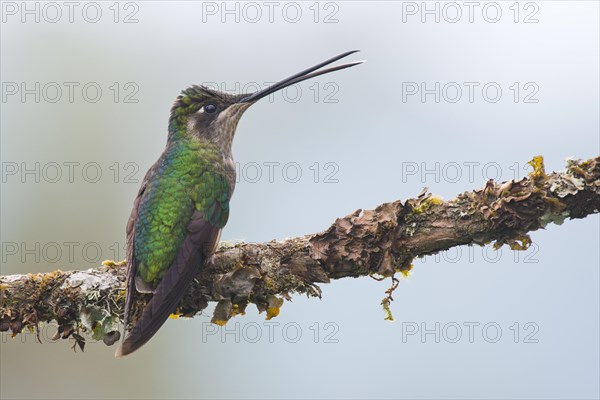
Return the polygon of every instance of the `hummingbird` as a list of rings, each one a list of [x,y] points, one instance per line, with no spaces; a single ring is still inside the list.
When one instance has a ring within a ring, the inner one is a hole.
[[[146,173],[133,204],[133,208],[126,227],[127,253],[126,297],[124,311],[124,322],[126,334],[115,354],[119,358],[134,352],[151,339],[177,307],[188,286],[205,263],[209,262],[218,244],[221,232],[228,220],[230,210],[229,205],[236,181],[236,172],[232,152],[232,143],[239,120],[245,111],[259,100],[286,87],[317,76],[354,66],[364,61],[358,61],[320,69],[359,50],[343,53],[256,92],[236,95],[217,91],[204,86],[194,85],[182,91],[171,108],[166,147],[157,161]],[[132,306],[138,292],[153,294],[131,329],[127,333],[132,317]]]

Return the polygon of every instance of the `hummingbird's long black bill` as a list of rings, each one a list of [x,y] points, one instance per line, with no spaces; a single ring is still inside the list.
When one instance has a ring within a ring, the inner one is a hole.
[[[254,102],[286,87],[305,80],[321,75],[340,70],[354,66],[362,63],[365,61],[358,61],[344,64],[320,70],[319,69],[336,61],[359,51],[360,50],[353,50],[341,54],[300,72],[280,81],[262,90],[256,92],[240,100],[240,103]]]

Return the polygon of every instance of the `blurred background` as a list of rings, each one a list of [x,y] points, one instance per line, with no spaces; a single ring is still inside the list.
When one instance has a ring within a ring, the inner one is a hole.
[[[462,192],[482,187],[487,179],[519,179],[528,173],[527,160],[543,154],[547,171],[564,169],[566,157],[589,158],[599,155],[599,3],[591,1],[484,2],[91,2],[52,3],[2,2],[1,51],[1,146],[2,168],[1,209],[2,275],[94,268],[103,260],[125,258],[125,224],[142,177],[164,148],[170,104],[184,87],[201,83],[230,92],[252,91],[346,50],[362,50],[347,60],[367,59],[365,64],[296,85],[257,104],[242,117],[233,146],[239,176],[230,218],[221,239],[260,242],[318,232],[338,218],[360,208],[371,209],[380,203],[417,196],[424,186],[447,200]],[[0,336],[0,398],[27,398],[599,398],[599,219],[597,215],[532,233],[533,246],[525,252],[466,246],[416,261],[411,277],[402,279],[391,306],[396,322],[385,321],[380,302],[391,282],[349,278],[324,285],[322,301],[298,295],[284,304],[279,317],[268,322],[253,307],[222,329],[210,324],[211,311],[190,320],[169,320],[151,342],[130,358],[114,360],[114,348],[90,340],[84,353],[71,351],[68,341],[51,342],[53,326],[42,328],[42,345],[30,334]]]

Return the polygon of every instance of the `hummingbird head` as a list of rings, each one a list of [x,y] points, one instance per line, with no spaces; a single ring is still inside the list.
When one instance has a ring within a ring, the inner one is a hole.
[[[194,85],[182,91],[177,98],[171,110],[169,129],[169,140],[180,135],[185,135],[200,139],[216,142],[230,147],[237,124],[243,113],[252,103],[244,103],[240,101],[248,95],[234,95],[213,90],[203,86]]]
[[[210,89],[204,86],[195,85],[183,90],[180,96],[178,96],[172,108],[169,126],[169,141],[178,135],[190,135],[195,138],[213,141],[219,144],[222,149],[230,151],[232,142],[238,122],[245,111],[253,104],[265,97],[286,87],[317,76],[346,68],[362,63],[364,61],[359,61],[340,65],[320,70],[319,69],[338,60],[356,52],[357,50],[343,53],[339,55],[291,76],[255,93],[233,95]]]

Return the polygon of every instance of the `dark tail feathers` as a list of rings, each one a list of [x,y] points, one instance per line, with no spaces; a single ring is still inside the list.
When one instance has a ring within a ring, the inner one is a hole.
[[[183,296],[188,285],[193,280],[204,260],[202,253],[189,237],[184,240],[183,247],[179,252],[175,261],[166,272],[156,289],[151,300],[146,306],[136,324],[124,339],[115,353],[115,357],[120,358],[133,352],[149,341],[164,323],[175,309]]]

